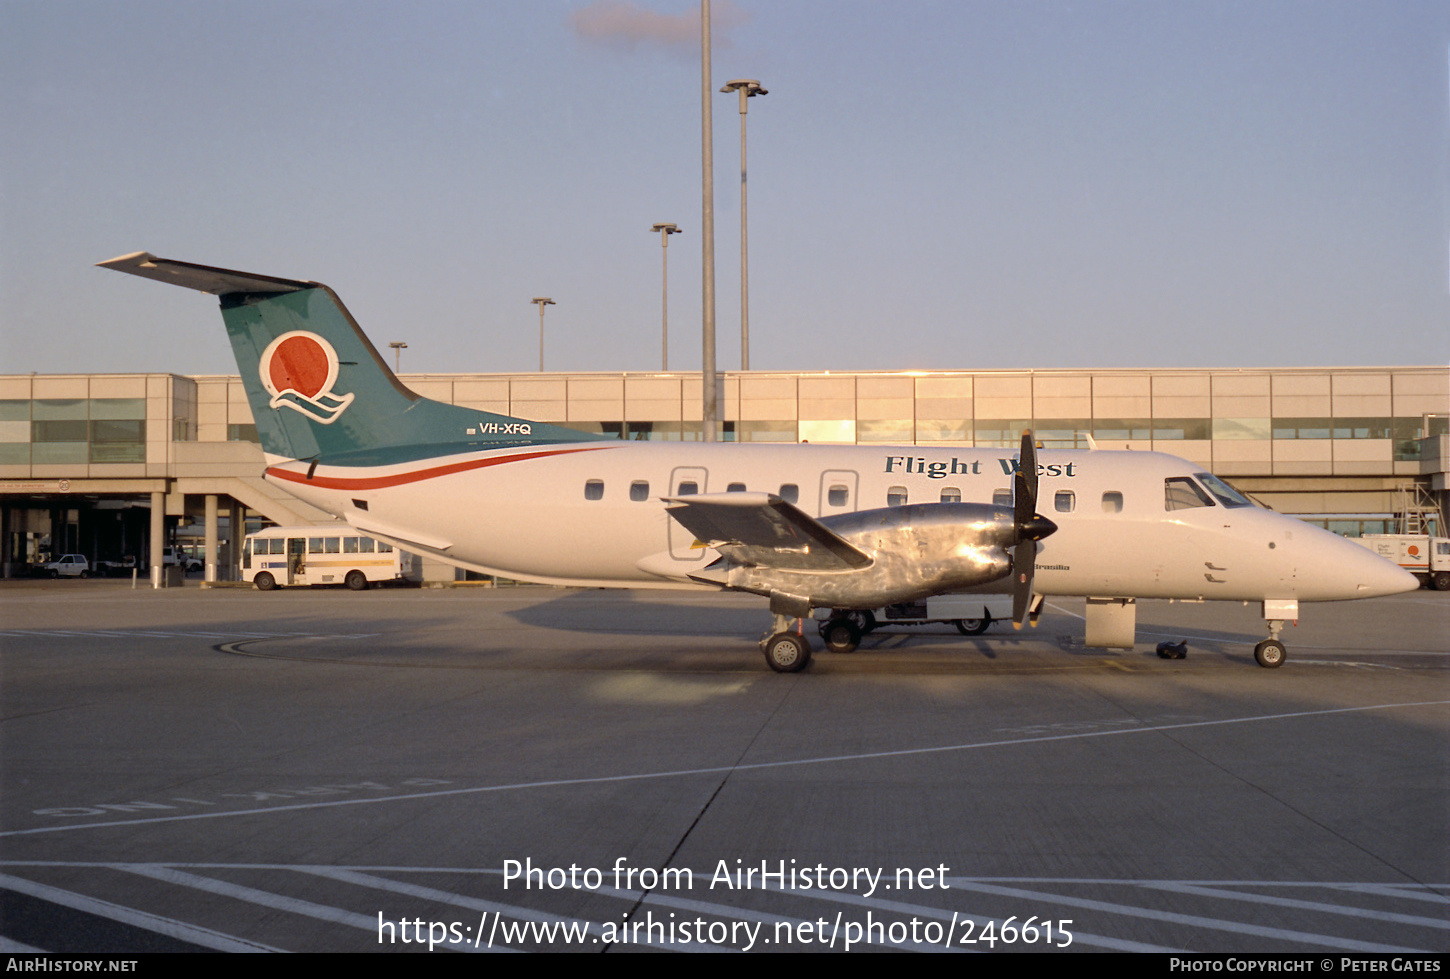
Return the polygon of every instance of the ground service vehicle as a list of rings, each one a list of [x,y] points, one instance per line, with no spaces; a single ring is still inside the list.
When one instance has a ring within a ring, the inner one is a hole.
[[[41,566],[41,574],[50,578],[71,577],[78,577],[83,579],[89,577],[91,569],[87,558],[79,554],[66,554],[53,561],[47,562]]]
[[[372,584],[417,580],[417,561],[414,555],[352,529],[307,526],[269,528],[245,538],[241,561],[241,580],[252,582],[263,592],[284,586],[323,585],[345,585],[354,591],[366,590]]]
[[[854,650],[863,636],[883,627],[951,624],[964,636],[977,636],[986,633],[995,622],[1006,624],[1012,621],[1012,599],[1010,595],[977,593],[937,595],[919,601],[894,604],[873,610],[840,612],[834,610],[819,616],[819,632],[827,648],[834,652],[849,652]],[[1036,608],[1029,610],[1029,615],[1036,615]],[[1042,596],[1035,596],[1039,604]]]

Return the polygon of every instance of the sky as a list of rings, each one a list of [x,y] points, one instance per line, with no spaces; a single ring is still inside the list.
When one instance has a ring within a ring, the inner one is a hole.
[[[1450,357],[1450,4],[1439,0],[1019,0],[714,0],[713,86],[754,77],[769,91],[748,108],[750,360],[755,370],[1238,367],[1440,364]],[[679,0],[0,0],[0,371],[235,373],[214,298],[93,267],[130,251],[331,285],[378,346],[404,340],[403,372],[532,371],[538,368],[537,296],[547,296],[546,369],[650,372],[661,367],[661,252],[655,221],[680,225],[669,246],[670,368],[699,369],[702,319],[701,85],[698,4]],[[713,94],[718,368],[739,368],[740,120],[736,95]]]

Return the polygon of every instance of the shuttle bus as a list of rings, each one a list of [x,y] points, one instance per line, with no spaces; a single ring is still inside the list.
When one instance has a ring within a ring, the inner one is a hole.
[[[378,582],[418,582],[421,571],[418,560],[414,555],[348,528],[306,527],[272,527],[248,536],[244,544],[241,561],[241,578],[264,591],[286,586],[319,585],[344,585],[353,590],[363,590]]]

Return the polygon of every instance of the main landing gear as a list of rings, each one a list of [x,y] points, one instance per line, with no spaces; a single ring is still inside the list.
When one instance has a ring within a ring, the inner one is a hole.
[[[835,610],[830,617],[823,621],[819,627],[819,632],[828,650],[837,653],[850,653],[857,649],[864,635],[872,631],[877,625],[874,613],[870,610],[853,610],[847,611]]]
[[[772,629],[760,640],[760,647],[768,665],[776,672],[788,673],[799,672],[810,664],[812,649],[802,630],[791,631],[792,618],[779,613],[774,613]]]

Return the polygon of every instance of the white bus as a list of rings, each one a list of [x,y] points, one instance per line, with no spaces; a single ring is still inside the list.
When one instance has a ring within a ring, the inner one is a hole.
[[[419,560],[413,555],[351,529],[308,526],[267,528],[246,538],[241,557],[241,578],[264,591],[286,586],[345,584],[351,590],[364,590],[375,582],[418,581],[421,570]]]

